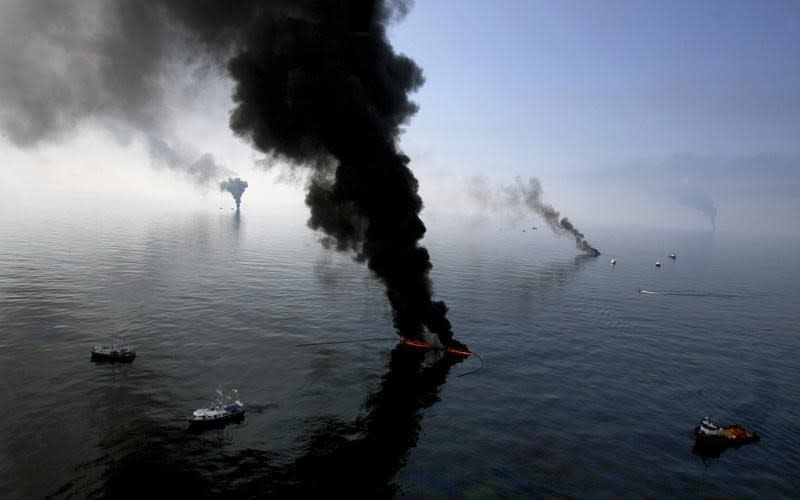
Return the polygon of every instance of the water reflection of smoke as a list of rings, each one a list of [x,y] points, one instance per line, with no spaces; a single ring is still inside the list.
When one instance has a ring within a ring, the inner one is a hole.
[[[187,433],[183,427],[165,425],[144,411],[132,415],[127,413],[116,425],[113,417],[101,428],[105,435],[101,440],[102,455],[76,468],[76,477],[54,492],[54,496],[73,496],[131,498],[152,494],[196,498],[221,497],[260,498],[266,497],[297,498],[328,496],[338,492],[382,498],[397,493],[390,481],[406,461],[409,451],[415,447],[421,430],[422,411],[439,401],[438,393],[452,366],[461,360],[449,357],[430,359],[431,354],[395,349],[391,355],[388,372],[384,375],[380,388],[366,399],[362,415],[352,422],[326,417],[314,421],[298,456],[289,457],[253,448],[229,453],[220,449],[226,430],[197,436]],[[125,391],[120,397],[137,399],[139,408],[151,408],[160,404],[144,395]]]
[[[368,397],[364,405],[365,413],[352,423],[329,419],[320,422],[317,430],[313,431],[301,455],[283,471],[276,485],[271,477],[256,478],[249,484],[246,493],[256,494],[265,491],[270,491],[280,496],[302,497],[327,495],[334,491],[364,494],[374,497],[384,497],[395,493],[390,481],[404,464],[408,453],[416,444],[421,428],[421,411],[439,401],[438,390],[445,381],[451,366],[460,361],[447,357],[425,364],[425,354],[395,350],[391,356],[388,373],[384,377],[379,390]]]
[[[241,215],[240,211],[237,210],[234,214],[233,218],[233,222],[232,226],[234,234],[238,237],[239,235],[240,230],[241,226]]]
[[[208,494],[202,473],[194,467],[192,456],[201,454],[207,443],[200,441],[188,441],[182,422],[173,420],[174,415],[180,414],[180,409],[171,406],[167,397],[159,398],[136,387],[132,383],[104,381],[106,385],[90,392],[90,420],[100,436],[95,455],[75,468],[73,478],[52,493],[52,497],[105,498],[132,498],[148,492],[171,496],[200,498]],[[135,383],[146,383],[155,373],[147,373],[144,378],[140,368]]]

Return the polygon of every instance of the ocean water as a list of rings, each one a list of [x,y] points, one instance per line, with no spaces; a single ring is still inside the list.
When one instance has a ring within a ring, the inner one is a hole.
[[[796,237],[756,238],[733,234],[628,228],[583,228],[605,255],[596,259],[578,255],[570,242],[529,225],[430,217],[425,243],[433,256],[436,297],[447,301],[456,335],[482,357],[463,360],[398,350],[383,289],[362,264],[321,247],[300,219],[221,213],[167,213],[77,210],[39,215],[2,214],[0,224],[0,498],[204,497],[239,498],[328,496],[340,492],[379,497],[443,498],[538,497],[796,497],[800,492],[800,338],[800,242]],[[692,429],[705,414],[725,423],[740,423],[761,433],[763,441],[711,456],[694,453]],[[203,432],[190,431],[184,419],[211,397],[219,384],[237,387],[248,410],[243,422]],[[122,339],[139,352],[133,364],[94,364],[88,359],[91,345]],[[365,342],[304,346],[298,344],[376,338]]]

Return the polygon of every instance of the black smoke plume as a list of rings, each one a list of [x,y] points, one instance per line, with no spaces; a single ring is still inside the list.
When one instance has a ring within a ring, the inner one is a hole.
[[[408,158],[398,149],[398,135],[418,107],[408,96],[423,84],[422,70],[408,57],[396,53],[387,40],[386,26],[406,14],[411,3],[400,0],[293,0],[220,2],[215,0],[89,1],[79,3],[38,0],[10,0],[0,47],[1,85],[0,124],[12,142],[25,146],[65,134],[79,120],[88,117],[121,121],[151,136],[148,130],[163,131],[164,93],[159,84],[175,62],[226,67],[235,84],[230,124],[233,131],[276,160],[313,170],[306,200],[311,212],[309,226],[324,233],[324,243],[357,256],[385,283],[398,334],[419,338],[427,327],[443,344],[453,341],[445,303],[432,300],[429,253],[418,243],[427,230],[418,216],[423,206]]]
[[[220,182],[220,190],[224,192],[229,192],[232,196],[236,204],[236,212],[240,210],[241,199],[244,192],[248,185],[247,181],[242,180],[238,177],[234,178],[229,177],[227,180]]]
[[[554,233],[561,235],[569,235],[575,239],[576,247],[587,254],[594,256],[599,256],[600,252],[586,241],[584,234],[577,230],[567,217],[561,217],[560,212],[550,205],[543,202],[541,198],[543,192],[540,181],[535,178],[529,178],[526,184],[521,178],[517,178],[513,184],[493,190],[483,177],[475,177],[469,180],[468,189],[469,196],[483,207],[494,210],[503,209],[510,209],[518,212],[526,209],[541,216]]]
[[[426,327],[444,343],[450,343],[452,334],[444,303],[433,301],[429,272],[432,266],[427,250],[418,244],[426,229],[419,217],[422,206],[417,180],[408,167],[409,159],[398,148],[397,141],[402,126],[418,108],[407,96],[424,82],[421,69],[409,58],[395,53],[386,37],[386,23],[394,12],[381,2],[300,2],[290,15],[262,16],[259,27],[228,66],[236,84],[231,125],[235,132],[250,139],[260,150],[294,164],[314,168],[306,201],[311,210],[309,226],[325,233],[325,242],[339,250],[354,252],[385,284],[399,334],[418,338]]]

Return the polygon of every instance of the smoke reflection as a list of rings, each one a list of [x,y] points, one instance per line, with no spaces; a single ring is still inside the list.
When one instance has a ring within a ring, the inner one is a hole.
[[[111,421],[102,431],[107,433],[101,441],[102,456],[77,466],[74,479],[55,490],[53,497],[85,496],[92,498],[138,498],[151,494],[197,498],[262,498],[266,497],[299,498],[328,496],[338,493],[373,497],[386,497],[398,494],[391,480],[405,464],[409,451],[415,447],[421,430],[422,411],[440,401],[439,392],[452,366],[462,360],[451,356],[432,357],[432,353],[414,352],[397,347],[391,354],[388,369],[378,390],[366,397],[363,414],[351,422],[328,417],[314,421],[299,455],[291,458],[255,448],[230,453],[217,446],[209,446],[209,442],[175,425],[164,425],[145,411],[127,415],[118,422]],[[140,408],[156,408],[160,404],[140,394],[131,393]]]

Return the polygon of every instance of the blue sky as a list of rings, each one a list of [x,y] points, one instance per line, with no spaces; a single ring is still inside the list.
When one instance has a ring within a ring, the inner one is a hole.
[[[409,124],[401,144],[412,160],[428,210],[472,210],[462,197],[465,179],[478,174],[497,184],[511,183],[516,175],[540,177],[547,200],[576,220],[616,220],[620,223],[657,224],[665,209],[672,209],[672,226],[705,228],[709,222],[686,198],[697,195],[718,207],[720,228],[740,227],[743,221],[762,226],[778,211],[800,211],[796,195],[800,180],[800,1],[671,1],[486,1],[417,1],[407,17],[389,28],[395,49],[412,57],[424,70],[427,82],[414,97],[421,108]],[[0,168],[7,185],[56,187],[62,191],[103,190],[177,196],[200,207],[219,194],[175,181],[175,173],[140,165],[148,163],[146,149],[134,140],[121,140],[95,123],[76,124],[74,136],[25,152],[0,139]],[[281,199],[302,211],[302,185],[274,184],[275,173],[266,173],[254,165],[259,156],[227,129],[227,112],[230,108],[230,83],[217,76],[197,83],[184,78],[167,79],[177,86],[169,92],[180,139],[211,151],[219,161],[252,180],[244,203]],[[799,221],[790,228],[800,234]],[[78,181],[69,172],[82,172]]]
[[[424,69],[428,81],[417,97],[422,109],[409,131],[422,137],[445,132],[454,139],[446,142],[458,154],[462,144],[486,141],[485,155],[513,148],[508,157],[512,171],[532,159],[546,159],[551,168],[594,168],[640,157],[652,159],[680,152],[736,156],[767,152],[796,153],[800,113],[800,3],[761,2],[436,2],[418,2],[408,17],[392,31],[397,48],[413,56]]]
[[[617,214],[625,205],[618,196],[627,192],[633,205],[650,196],[668,206],[686,199],[672,187],[691,184],[688,190],[732,203],[759,204],[760,215],[752,217],[754,225],[771,210],[785,209],[792,199],[783,196],[780,206],[770,206],[773,188],[786,195],[786,183],[800,188],[800,154],[800,2],[697,2],[571,1],[551,2],[519,1],[491,2],[418,2],[405,20],[391,30],[396,49],[411,55],[424,69],[428,81],[416,97],[422,108],[408,129],[403,145],[413,153],[418,149],[425,161],[418,169],[444,172],[441,176],[474,173],[502,182],[516,175],[534,175],[542,178],[546,195],[550,185],[556,188],[552,202],[586,212],[577,200],[591,189],[594,208],[614,196]],[[737,217],[726,222],[725,207],[719,207],[722,226],[734,226],[753,211],[753,207],[731,206],[727,213]],[[662,180],[671,172],[677,176],[661,194],[647,186],[649,174]],[[702,228],[702,217],[676,222]],[[741,189],[741,185],[753,184],[754,190]],[[606,176],[603,187],[595,183]]]

